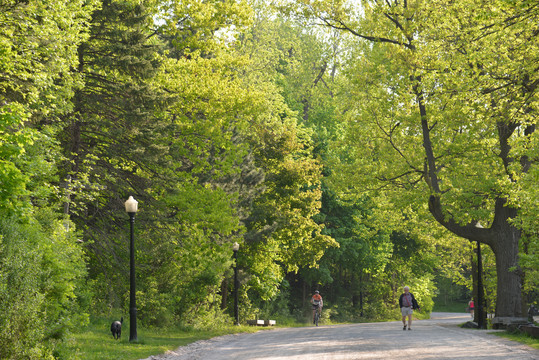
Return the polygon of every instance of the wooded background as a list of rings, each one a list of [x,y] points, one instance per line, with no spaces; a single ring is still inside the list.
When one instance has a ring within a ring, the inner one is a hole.
[[[335,321],[371,321],[398,317],[398,296],[407,284],[427,314],[437,303],[468,302],[474,289],[476,243],[483,243],[484,279],[488,310],[498,316],[519,317],[538,299],[538,224],[539,138],[535,132],[538,110],[539,2],[524,0],[431,0],[387,1],[295,0],[270,2],[255,0],[0,0],[0,358],[50,358],[72,330],[99,316],[118,318],[129,313],[129,220],[123,205],[130,195],[140,202],[135,224],[138,317],[143,326],[210,326],[218,322],[232,323],[233,243],[239,242],[240,321],[256,317],[303,320],[309,318],[309,298],[317,288],[324,298],[326,316]]]

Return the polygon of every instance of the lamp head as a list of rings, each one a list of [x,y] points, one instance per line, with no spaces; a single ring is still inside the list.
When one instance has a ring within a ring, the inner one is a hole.
[[[125,208],[127,213],[136,213],[138,209],[138,202],[132,197],[134,196],[129,196],[129,198],[125,203]]]
[[[239,245],[236,241],[233,245],[233,251],[236,252],[239,250]]]

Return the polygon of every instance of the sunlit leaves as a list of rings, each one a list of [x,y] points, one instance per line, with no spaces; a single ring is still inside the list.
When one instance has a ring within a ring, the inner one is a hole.
[[[38,111],[46,113],[60,109],[65,111],[73,83],[77,81],[70,72],[70,68],[77,65],[77,45],[85,38],[88,25],[88,16],[96,5],[96,1],[51,2],[47,1],[31,1],[26,3],[18,2],[0,4],[0,24],[3,30],[0,36],[0,65],[3,75],[0,87],[3,93],[2,97],[4,101],[16,101],[32,105],[38,103],[44,106]]]
[[[177,49],[186,54],[197,51],[201,51],[205,54],[213,53],[228,42],[233,42],[237,30],[248,24],[252,15],[251,10],[245,1],[221,0],[204,1],[198,0],[191,0],[187,1],[171,1],[161,3],[159,7],[158,23],[163,34],[172,38],[172,43]]]
[[[531,187],[521,181],[534,172],[535,158],[531,156],[537,115],[537,42],[536,30],[537,8],[529,3],[500,1],[475,3],[466,0],[425,2],[420,0],[404,2],[363,1],[361,12],[346,12],[349,3],[334,1],[295,1],[299,8],[294,13],[320,21],[324,25],[350,34],[355,40],[346,56],[345,74],[346,78],[340,110],[346,122],[342,137],[332,145],[337,170],[333,178],[343,197],[366,191],[377,200],[381,197],[389,207],[395,206],[399,209],[393,218],[398,219],[403,211],[405,222],[426,221],[428,214],[424,205],[429,195],[435,195],[430,211],[439,223],[463,237],[471,239],[472,234],[462,229],[477,221],[495,228],[504,227],[510,235],[504,236],[499,230],[480,240],[498,249],[498,258],[507,252],[500,248],[514,246],[520,235],[508,213],[519,211],[522,221],[538,208],[530,202],[524,211],[516,198],[531,199],[526,193],[534,192]],[[498,285],[510,287],[519,280],[506,278]],[[495,204],[509,199],[511,207],[495,208]],[[514,275],[514,269],[507,268],[497,276]]]

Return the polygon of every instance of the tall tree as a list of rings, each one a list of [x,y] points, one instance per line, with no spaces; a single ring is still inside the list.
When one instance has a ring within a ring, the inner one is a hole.
[[[132,194],[140,203],[139,221],[149,225],[136,229],[144,229],[138,246],[141,250],[149,248],[155,251],[160,248],[153,238],[169,239],[161,232],[163,223],[156,220],[168,215],[165,209],[166,203],[158,197],[165,191],[169,174],[175,170],[171,165],[171,134],[174,128],[162,114],[171,97],[163,88],[152,81],[161,69],[162,60],[159,56],[162,46],[155,35],[152,2],[104,0],[92,14],[90,36],[77,49],[78,64],[72,70],[83,84],[74,94],[72,111],[63,116],[63,131],[60,138],[66,160],[61,164],[60,183],[66,188],[67,196],[65,210],[80,229],[84,230],[83,240],[88,252],[90,275],[96,282],[96,288],[106,303],[95,303],[96,308],[122,307],[128,287],[125,280],[129,265],[125,228],[127,224],[123,203]],[[152,272],[162,260],[141,257],[140,269]],[[152,313],[152,308],[142,308],[141,315]],[[140,290],[146,293],[145,282],[140,282]]]
[[[76,49],[87,37],[89,15],[96,6],[94,1],[77,1],[67,4],[57,4],[47,1],[7,1],[0,4],[0,25],[3,30],[0,36],[0,149],[2,168],[0,175],[3,189],[0,193],[0,209],[23,213],[31,212],[31,205],[29,196],[33,190],[26,186],[45,186],[39,178],[40,174],[51,174],[54,170],[49,171],[57,156],[54,141],[57,129],[57,117],[70,109],[70,98],[72,93],[79,85],[78,79],[71,74],[71,68],[77,65]],[[25,151],[41,146],[41,151],[32,152],[32,157]],[[39,194],[44,198],[48,198],[55,191]]]
[[[0,130],[0,247],[0,321],[3,325],[0,334],[0,358],[51,359],[60,342],[72,328],[79,326],[87,320],[87,308],[81,305],[86,268],[81,247],[72,226],[58,214],[62,193],[54,184],[60,152],[57,145],[58,117],[70,110],[70,97],[80,84],[70,70],[77,65],[76,48],[87,38],[88,20],[96,5],[93,1],[58,2],[54,1],[2,1],[0,7]]]
[[[253,150],[254,163],[264,172],[264,190],[253,202],[251,214],[244,221],[247,232],[245,236],[248,252],[257,255],[248,260],[253,276],[249,286],[257,290],[264,301],[275,297],[276,291],[286,272],[296,272],[301,267],[316,267],[326,248],[337,245],[332,239],[321,232],[323,226],[315,222],[314,217],[318,214],[321,204],[321,189],[322,169],[320,161],[316,157],[316,133],[304,124],[302,117],[309,115],[303,112],[300,98],[294,96],[295,90],[306,85],[312,90],[310,68],[320,66],[310,62],[300,67],[301,55],[308,46],[301,41],[301,32],[274,18],[266,4],[259,3],[254,6],[255,14],[252,26],[238,37],[238,48],[250,61],[243,78],[252,92],[260,95],[255,103],[257,115],[246,133],[246,140]],[[315,75],[321,73],[318,68]]]
[[[347,176],[371,187],[385,188],[391,195],[408,203],[415,203],[420,192],[431,194],[424,201],[435,220],[450,231],[463,238],[488,244],[496,255],[498,282],[497,306],[495,323],[502,324],[506,318],[521,318],[523,314],[521,289],[522,277],[518,259],[521,231],[515,224],[520,209],[512,194],[534,164],[522,146],[535,138],[534,132],[537,82],[534,67],[536,40],[529,22],[537,16],[535,7],[530,3],[514,4],[501,1],[491,4],[475,4],[463,0],[455,2],[440,1],[427,3],[422,1],[392,2],[364,1],[361,9],[343,1],[332,2],[330,7],[326,1],[297,1],[303,14],[318,19],[324,25],[347,32],[357,40],[356,51],[348,57],[349,70],[347,74],[352,80],[350,95],[354,102],[347,105],[348,135],[343,145],[347,155]]]

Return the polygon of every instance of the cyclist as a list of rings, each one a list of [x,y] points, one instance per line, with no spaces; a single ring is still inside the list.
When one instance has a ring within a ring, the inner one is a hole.
[[[313,325],[315,322],[315,315],[318,308],[319,310],[320,316],[323,306],[323,300],[318,290],[316,290],[314,295],[312,296],[311,301],[313,312]]]

